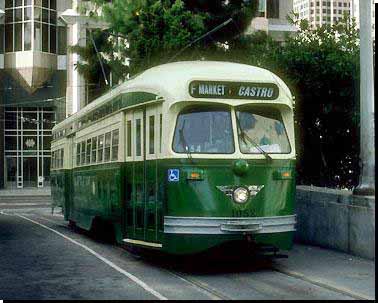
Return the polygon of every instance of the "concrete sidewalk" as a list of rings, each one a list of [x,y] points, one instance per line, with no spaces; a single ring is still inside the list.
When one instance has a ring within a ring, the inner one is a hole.
[[[35,188],[15,189],[4,189],[0,190],[0,198],[3,197],[14,197],[33,196],[51,196],[51,189],[50,187],[47,187],[43,188]]]
[[[356,298],[364,299],[375,300],[375,262],[347,254],[335,251],[312,246],[299,245],[295,245],[289,253],[289,259],[279,259],[275,261],[275,266],[278,270],[290,275],[310,281],[317,284],[340,292],[353,293]]]

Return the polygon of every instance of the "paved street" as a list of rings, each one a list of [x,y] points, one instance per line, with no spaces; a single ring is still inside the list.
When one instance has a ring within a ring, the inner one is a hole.
[[[338,299],[375,299],[375,283],[374,262],[348,255],[315,247],[296,245],[289,255],[289,259],[278,259],[274,261],[252,260],[206,262],[165,259],[153,259],[134,255],[120,247],[94,239],[86,233],[71,230],[60,214],[56,213],[52,216],[50,208],[34,206],[25,208],[0,206],[0,299],[192,299],[315,299],[323,300]]]

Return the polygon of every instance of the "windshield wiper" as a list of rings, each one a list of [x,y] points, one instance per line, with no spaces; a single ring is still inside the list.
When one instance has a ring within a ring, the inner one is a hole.
[[[273,160],[270,155],[259,146],[254,140],[249,137],[241,127],[239,119],[236,113],[235,115],[238,129],[243,141],[247,144],[246,139],[251,143],[253,144],[255,148],[257,148],[260,152],[260,153],[264,155],[269,162]]]
[[[179,133],[180,141],[184,149],[184,150],[187,154],[189,160],[193,163],[194,163],[192,156],[192,155],[188,146],[184,135],[184,131],[186,120],[184,120],[182,128],[179,131]]]

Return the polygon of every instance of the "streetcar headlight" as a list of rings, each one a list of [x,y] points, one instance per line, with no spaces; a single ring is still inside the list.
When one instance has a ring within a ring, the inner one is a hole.
[[[249,193],[248,189],[243,187],[238,187],[240,188],[236,188],[233,193],[233,198],[235,202],[240,203],[246,203],[248,201],[249,197]]]

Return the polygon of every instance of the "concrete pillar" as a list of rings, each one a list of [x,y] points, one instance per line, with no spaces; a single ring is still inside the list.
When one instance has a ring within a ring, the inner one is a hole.
[[[81,109],[85,104],[85,80],[83,76],[79,74],[76,65],[80,60],[80,56],[77,54],[69,51],[67,55],[67,101],[66,110],[67,116],[75,113]],[[84,27],[78,23],[68,26],[68,45],[72,46],[76,45],[85,46],[86,36],[86,31]]]
[[[67,56],[67,87],[66,94],[67,98],[66,107],[66,115],[68,116],[75,113],[85,106],[85,85],[86,85],[84,77],[80,75],[75,65],[80,61],[80,57],[78,54],[68,51]],[[76,45],[82,46],[86,46],[86,28],[78,18],[75,22],[68,24],[67,37],[67,43],[68,47]],[[76,10],[79,3],[79,0],[73,0],[73,9]]]
[[[372,20],[371,16],[372,6],[372,0],[364,0],[359,2],[360,18],[360,72],[361,74],[360,85],[360,149],[361,171],[359,185],[354,191],[354,195],[367,195],[365,196],[375,195],[375,159],[374,130],[375,126],[374,117],[374,76],[373,57],[372,34]]]

